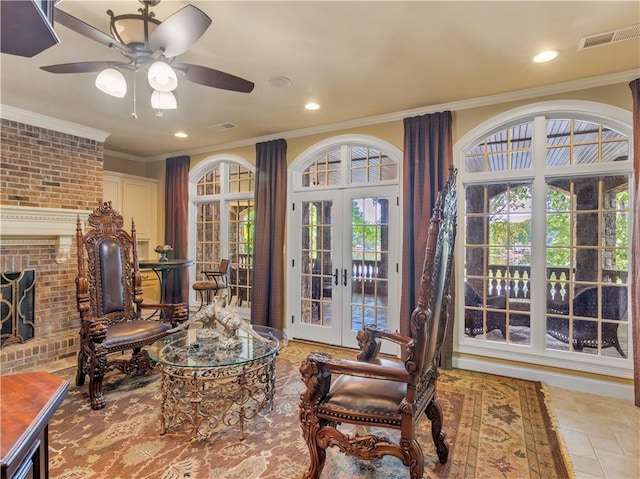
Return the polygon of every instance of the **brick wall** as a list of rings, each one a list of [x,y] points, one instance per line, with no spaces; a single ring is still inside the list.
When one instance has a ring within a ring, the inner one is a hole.
[[[0,126],[0,204],[9,205],[87,210],[93,210],[103,198],[103,142],[96,141],[13,121],[2,119]],[[62,264],[56,263],[56,249],[54,245],[32,245],[28,246],[0,246],[0,271],[16,271],[33,268],[36,272],[35,338],[32,346],[25,342],[25,349],[47,352],[43,357],[47,361],[55,359],[54,348],[46,345],[48,336],[60,344],[59,338],[72,330],[75,335],[80,324],[75,301],[75,279],[77,270],[75,246],[72,246],[70,259]],[[27,355],[20,352],[20,344],[3,348],[3,374],[9,367],[4,361],[17,357],[24,356],[24,366],[30,366]]]

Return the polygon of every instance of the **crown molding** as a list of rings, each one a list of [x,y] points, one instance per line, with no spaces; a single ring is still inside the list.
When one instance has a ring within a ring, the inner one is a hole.
[[[593,88],[632,81],[640,76],[640,69],[635,69],[622,72],[521,90],[434,105],[342,122],[274,134],[188,150],[178,151],[146,158],[145,161],[160,161],[170,157],[185,155],[195,155],[248,146],[258,143],[282,138],[286,139],[325,133],[335,131],[401,120],[405,118],[448,110],[453,111],[458,111],[563,93]]]
[[[123,159],[130,161],[140,162],[144,163],[148,162],[146,158],[112,150],[104,149],[103,154],[104,157],[111,157]]]
[[[91,139],[103,143],[111,133],[106,131],[96,129],[63,120],[58,119],[7,105],[0,104],[0,117],[7,120],[22,123],[79,137]]]

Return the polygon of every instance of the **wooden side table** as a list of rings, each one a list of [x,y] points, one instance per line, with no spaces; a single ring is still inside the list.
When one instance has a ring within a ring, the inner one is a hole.
[[[69,382],[48,372],[33,372],[0,376],[0,463],[1,479],[48,479],[48,422],[66,395]]]

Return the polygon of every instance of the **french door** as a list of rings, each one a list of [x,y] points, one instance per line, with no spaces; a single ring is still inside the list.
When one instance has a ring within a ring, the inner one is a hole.
[[[374,188],[356,188],[300,192],[295,195],[291,224],[300,232],[298,245],[290,261],[292,293],[292,333],[294,337],[340,346],[357,347],[356,332],[369,324],[396,331],[398,327],[399,247],[399,208],[397,198],[397,186],[383,186]]]

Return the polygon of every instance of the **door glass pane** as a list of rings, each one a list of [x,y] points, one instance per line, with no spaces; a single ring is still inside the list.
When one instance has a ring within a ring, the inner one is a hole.
[[[389,200],[385,198],[359,198],[352,200],[351,230],[352,234],[351,255],[352,259],[351,272],[352,279],[351,296],[351,329],[355,331],[360,330],[366,325],[373,325],[387,329],[388,308],[389,228]],[[347,284],[346,271],[342,282]]]
[[[207,271],[216,270],[219,265],[221,257],[220,227],[220,204],[217,200],[207,203],[201,203],[197,204],[197,215],[196,219],[197,227],[196,256],[196,276],[198,280],[202,279],[201,271]]]
[[[245,307],[250,307],[251,293],[251,284],[252,254],[254,230],[254,217],[253,200],[239,200],[229,202],[229,236],[228,241],[229,255],[232,265],[229,276],[230,292],[229,304]]]
[[[335,281],[331,248],[332,242],[332,215],[333,201],[326,201],[302,202],[301,247],[301,322],[305,324],[312,324],[331,327],[332,322],[332,313],[331,309],[332,295],[332,289]]]

